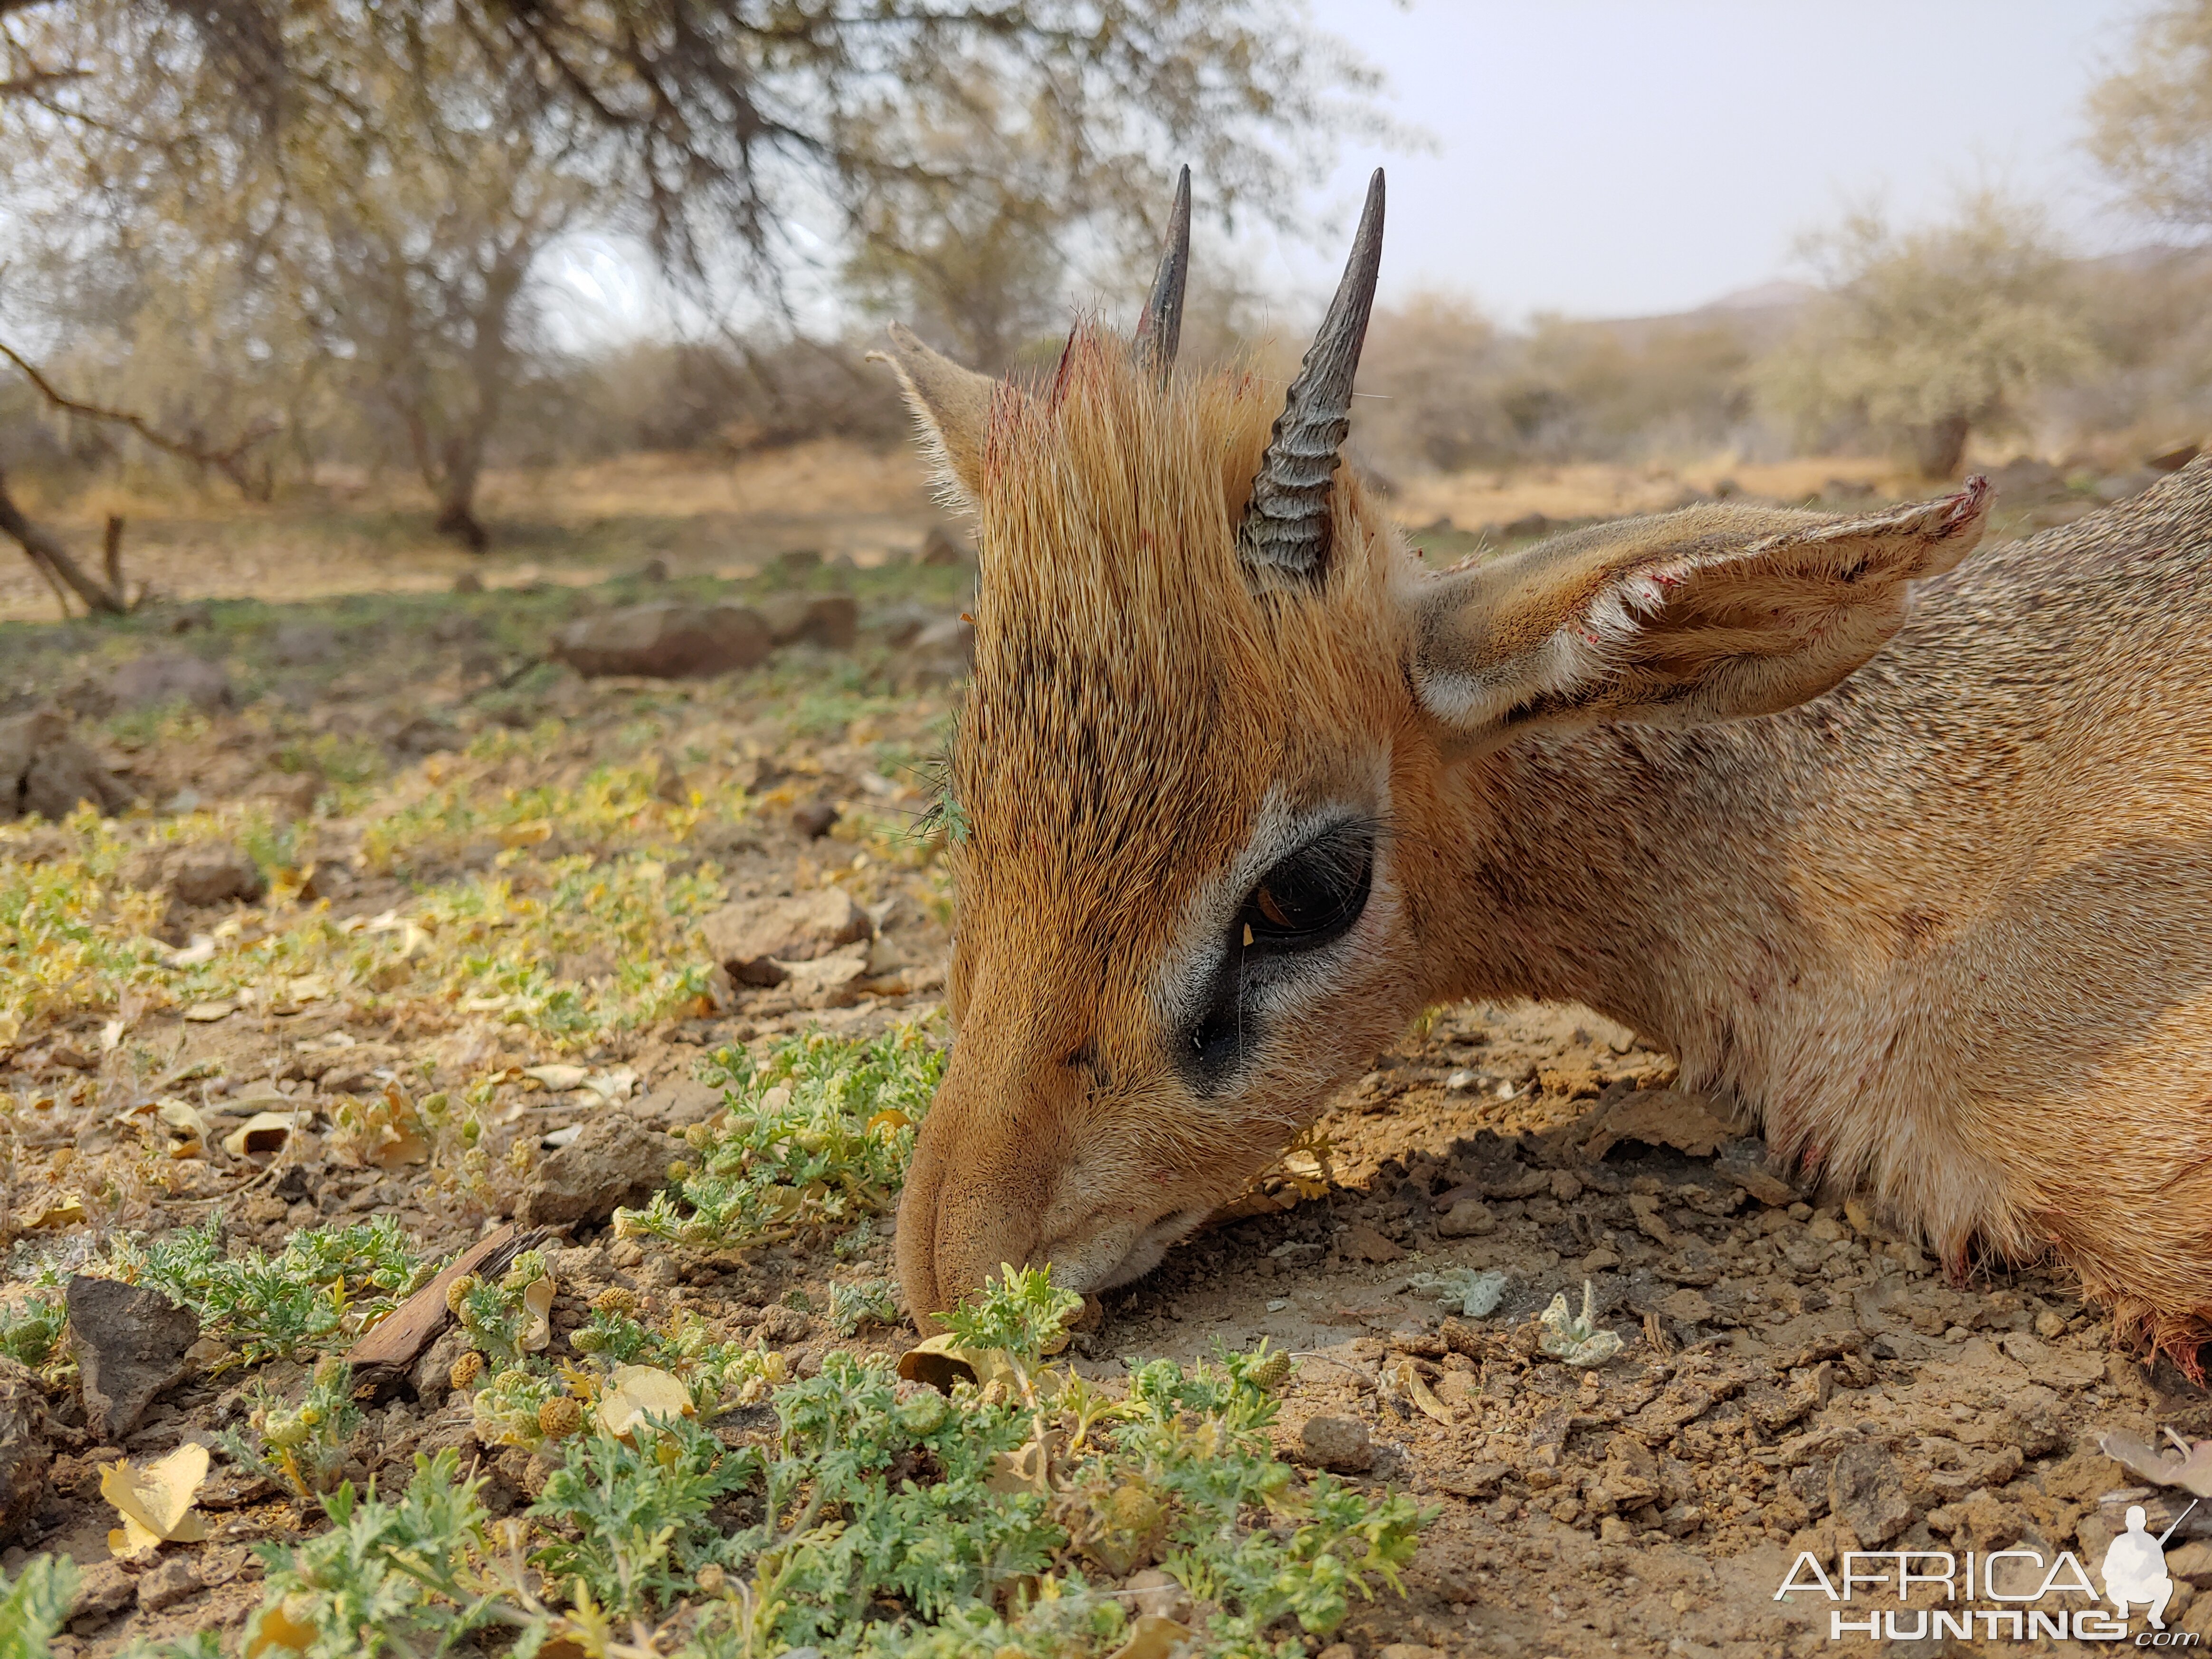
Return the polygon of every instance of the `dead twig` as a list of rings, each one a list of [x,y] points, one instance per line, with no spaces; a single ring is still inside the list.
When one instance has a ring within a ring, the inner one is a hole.
[[[216,468],[251,499],[262,495],[243,463],[246,453],[278,431],[277,422],[265,419],[257,420],[229,447],[216,450],[161,432],[135,411],[111,408],[69,397],[52,384],[37,367],[6,343],[0,340],[0,355],[12,363],[52,406],[80,417],[125,426],[155,448],[198,465]]]
[[[8,494],[4,472],[0,472],[0,532],[15,539],[61,598],[65,617],[68,609],[62,586],[74,591],[89,611],[115,615],[125,614],[131,607],[118,581],[111,587],[84,569],[51,532],[30,522]],[[120,574],[120,521],[112,521],[114,547],[110,555],[111,568]]]

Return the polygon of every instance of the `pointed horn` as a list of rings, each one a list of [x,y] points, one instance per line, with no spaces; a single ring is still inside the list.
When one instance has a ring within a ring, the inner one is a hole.
[[[1151,294],[1136,330],[1133,354],[1139,364],[1152,369],[1164,386],[1171,373],[1177,350],[1188,265],[1191,213],[1191,171],[1187,165],[1182,168],[1171,210],[1167,241],[1159,261]]]
[[[1316,580],[1323,574],[1328,550],[1330,488],[1349,427],[1352,389],[1378,276],[1384,217],[1384,177],[1378,168],[1372,178],[1344,276],[1316,339],[1304,357],[1271,434],[1238,534],[1238,553],[1249,574],[1269,571]]]

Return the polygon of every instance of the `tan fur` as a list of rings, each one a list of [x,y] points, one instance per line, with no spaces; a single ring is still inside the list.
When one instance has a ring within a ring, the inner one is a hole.
[[[2201,463],[2128,507],[1960,565],[1983,520],[1980,494],[1851,520],[1722,506],[1580,532],[1510,560],[1431,575],[1340,472],[1327,582],[1250,591],[1232,543],[1280,391],[1236,374],[1158,386],[1129,364],[1126,342],[1082,328],[1051,392],[975,394],[908,336],[894,357],[980,533],[976,668],[953,757],[952,786],[972,833],[954,849],[960,913],[951,988],[957,1041],[901,1206],[898,1256],[909,1306],[925,1320],[1007,1262],[1048,1259],[1079,1289],[1131,1278],[1260,1167],[1426,1004],[1510,993],[1585,1001],[1674,1049],[1691,1084],[1741,1095],[1781,1148],[1875,1191],[1957,1263],[1976,1237],[2013,1256],[2057,1246],[2094,1294],[2177,1350],[2212,1332],[2212,474]],[[1201,1098],[1173,1063],[1194,975],[1222,954],[1224,921],[1299,814],[1334,802],[1380,820],[1372,896],[1353,932],[1267,1007],[1234,1083]]]

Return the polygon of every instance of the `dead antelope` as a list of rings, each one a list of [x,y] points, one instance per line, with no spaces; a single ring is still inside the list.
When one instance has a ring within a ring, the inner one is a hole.
[[[1686,1084],[1747,1102],[1773,1146],[1836,1182],[1861,1183],[1961,1271],[1974,1244],[2019,1259],[2053,1247],[2128,1328],[2188,1358],[2212,1328],[2212,472],[2202,461],[2129,505],[1960,565],[1984,532],[1988,489],[1850,518],[1723,503],[1589,528],[1510,556],[1431,574],[1338,463],[1381,252],[1383,188],[1376,173],[1341,287],[1286,398],[1249,373],[1173,374],[1188,249],[1188,175],[1153,294],[1132,342],[1080,325],[1050,386],[1032,392],[966,372],[895,328],[891,354],[951,494],[974,512],[981,549],[975,668],[949,775],[966,831],[953,847],[959,918],[949,994],[957,1042],[910,1172],[896,1239],[904,1293],[924,1322],[1007,1262],[1050,1261],[1062,1283],[1094,1291],[1135,1278],[1250,1177],[1426,1005],[1515,994],[1589,1004],[1678,1054]]]

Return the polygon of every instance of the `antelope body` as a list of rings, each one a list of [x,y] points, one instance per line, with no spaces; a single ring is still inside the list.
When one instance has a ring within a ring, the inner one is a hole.
[[[1519,994],[1584,1002],[1676,1053],[1686,1085],[1734,1094],[1759,1114],[1771,1144],[1840,1183],[1862,1183],[1960,1268],[1975,1244],[2017,1259],[2054,1249],[2128,1328],[2189,1358],[2212,1328],[2212,477],[2200,461],[2129,505],[1962,563],[1983,532],[1987,489],[1851,518],[1722,504],[1589,528],[1490,562],[1429,573],[1337,463],[1381,246],[1380,174],[1342,288],[1289,398],[1249,374],[1172,375],[1188,235],[1188,174],[1168,254],[1135,342],[1079,326],[1051,388],[1027,391],[968,374],[895,329],[892,355],[951,492],[975,513],[981,552],[974,675],[949,773],[967,830],[952,848],[960,913],[949,990],[957,1044],[911,1169],[897,1231],[903,1291],[923,1324],[1006,1263],[1050,1261],[1061,1283],[1093,1291],[1135,1278],[1251,1176],[1426,1005]]]

